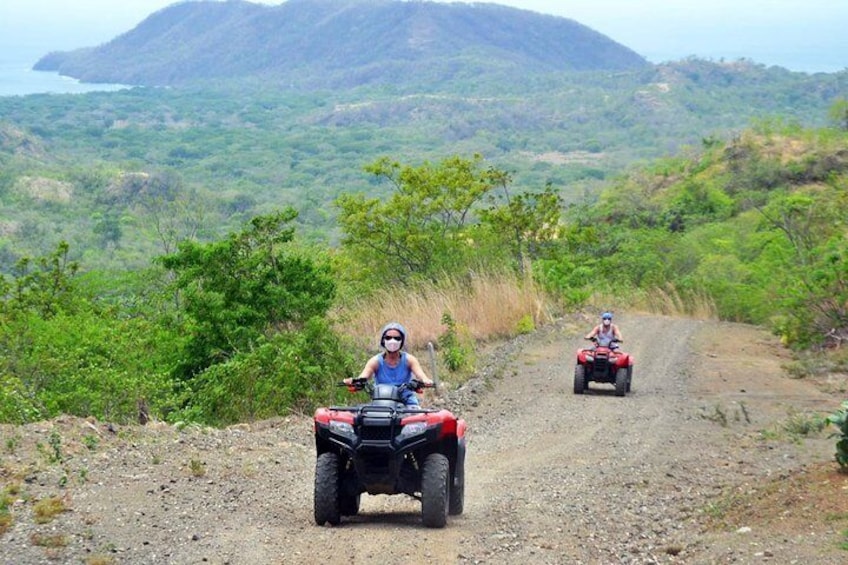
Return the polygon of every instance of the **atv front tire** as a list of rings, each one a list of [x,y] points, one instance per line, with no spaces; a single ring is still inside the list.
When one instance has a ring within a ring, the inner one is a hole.
[[[449,515],[459,515],[463,513],[464,507],[464,461],[459,461],[457,464],[456,472],[450,487],[449,494]]]
[[[432,528],[443,528],[446,524],[449,509],[450,483],[449,461],[445,456],[439,453],[431,453],[424,461],[422,468],[421,495],[422,507],[422,519],[424,526]]]
[[[583,394],[586,387],[585,372],[585,368],[582,364],[575,365],[574,378],[574,394]]]
[[[627,390],[629,381],[628,373],[628,369],[623,367],[616,370],[615,381],[615,396],[624,396]]]
[[[336,453],[326,452],[318,456],[316,463],[314,490],[314,516],[316,523],[320,526],[325,524],[338,525],[340,521],[339,472],[339,457]]]
[[[361,495],[342,494],[340,497],[339,507],[341,516],[354,516],[358,514],[360,506]]]

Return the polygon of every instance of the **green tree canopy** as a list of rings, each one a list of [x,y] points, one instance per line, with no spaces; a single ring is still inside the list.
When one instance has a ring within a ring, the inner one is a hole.
[[[391,184],[394,190],[385,198],[369,197],[362,194],[344,194],[335,201],[340,210],[339,222],[344,235],[342,242],[346,251],[352,254],[356,262],[383,282],[396,282],[418,277],[434,279],[441,275],[471,266],[490,265],[502,266],[505,258],[511,257],[520,268],[525,257],[537,255],[541,243],[556,238],[561,210],[561,201],[550,185],[543,192],[510,195],[508,188],[513,179],[508,173],[493,167],[484,167],[481,155],[470,158],[452,156],[437,164],[426,163],[416,167],[383,158],[367,166],[366,171]],[[488,209],[483,203],[486,196],[491,200]]]
[[[288,225],[298,215],[292,208],[277,213],[253,218],[248,228],[221,241],[206,244],[183,242],[177,253],[163,257],[162,264],[176,273],[175,285],[181,292],[181,307],[187,317],[187,353],[182,373],[189,376],[217,361],[224,361],[236,353],[247,350],[269,331],[296,328],[312,317],[325,314],[330,306],[335,293],[335,284],[327,266],[293,249],[294,229]]]

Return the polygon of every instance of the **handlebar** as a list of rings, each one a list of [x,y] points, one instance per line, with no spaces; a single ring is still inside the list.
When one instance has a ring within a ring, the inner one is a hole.
[[[598,341],[597,337],[584,337],[585,340],[591,341],[594,343],[598,343]],[[624,343],[624,340],[614,338],[610,340],[610,343]]]
[[[402,385],[400,385],[415,391],[419,392],[424,389],[429,388],[434,388],[436,387],[435,383],[428,383],[417,381],[411,381]],[[414,388],[411,386],[413,383],[417,383],[418,386]]]
[[[343,386],[348,388],[350,392],[356,392],[364,390],[368,387],[369,381],[368,378],[353,378],[350,384],[346,383],[343,381],[338,383],[337,386]],[[418,381],[414,378],[407,382],[400,384],[399,388],[412,390],[418,392],[426,388],[435,388],[435,383],[427,383]]]

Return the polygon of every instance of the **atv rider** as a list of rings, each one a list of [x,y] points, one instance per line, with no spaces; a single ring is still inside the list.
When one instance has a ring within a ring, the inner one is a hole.
[[[596,340],[598,346],[608,347],[613,350],[618,349],[617,341],[622,341],[622,336],[618,326],[612,323],[612,312],[604,312],[601,317],[601,323],[594,327],[592,331],[584,337],[588,340]]]
[[[373,376],[377,384],[383,384],[400,385],[406,383],[412,383],[413,387],[402,390],[402,397],[405,404],[415,406],[419,405],[417,396],[413,388],[419,388],[416,384],[432,384],[433,382],[424,372],[417,358],[403,350],[407,333],[404,327],[400,323],[392,322],[385,325],[380,332],[380,345],[385,351],[370,358],[357,379],[367,379]],[[346,378],[343,383],[350,385],[356,379]]]

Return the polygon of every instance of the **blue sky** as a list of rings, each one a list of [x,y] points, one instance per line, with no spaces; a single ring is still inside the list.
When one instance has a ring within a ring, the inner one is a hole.
[[[600,32],[655,62],[679,59],[691,55],[717,60],[747,58],[763,64],[784,66],[793,70],[834,72],[848,68],[848,34],[844,30],[848,21],[848,0],[640,0],[500,0],[495,3],[571,18]],[[15,48],[33,53],[35,58],[49,51],[98,45],[135,26],[153,12],[171,4],[173,0],[3,0],[0,4],[0,48]],[[278,4],[280,0],[265,0],[269,4]]]

